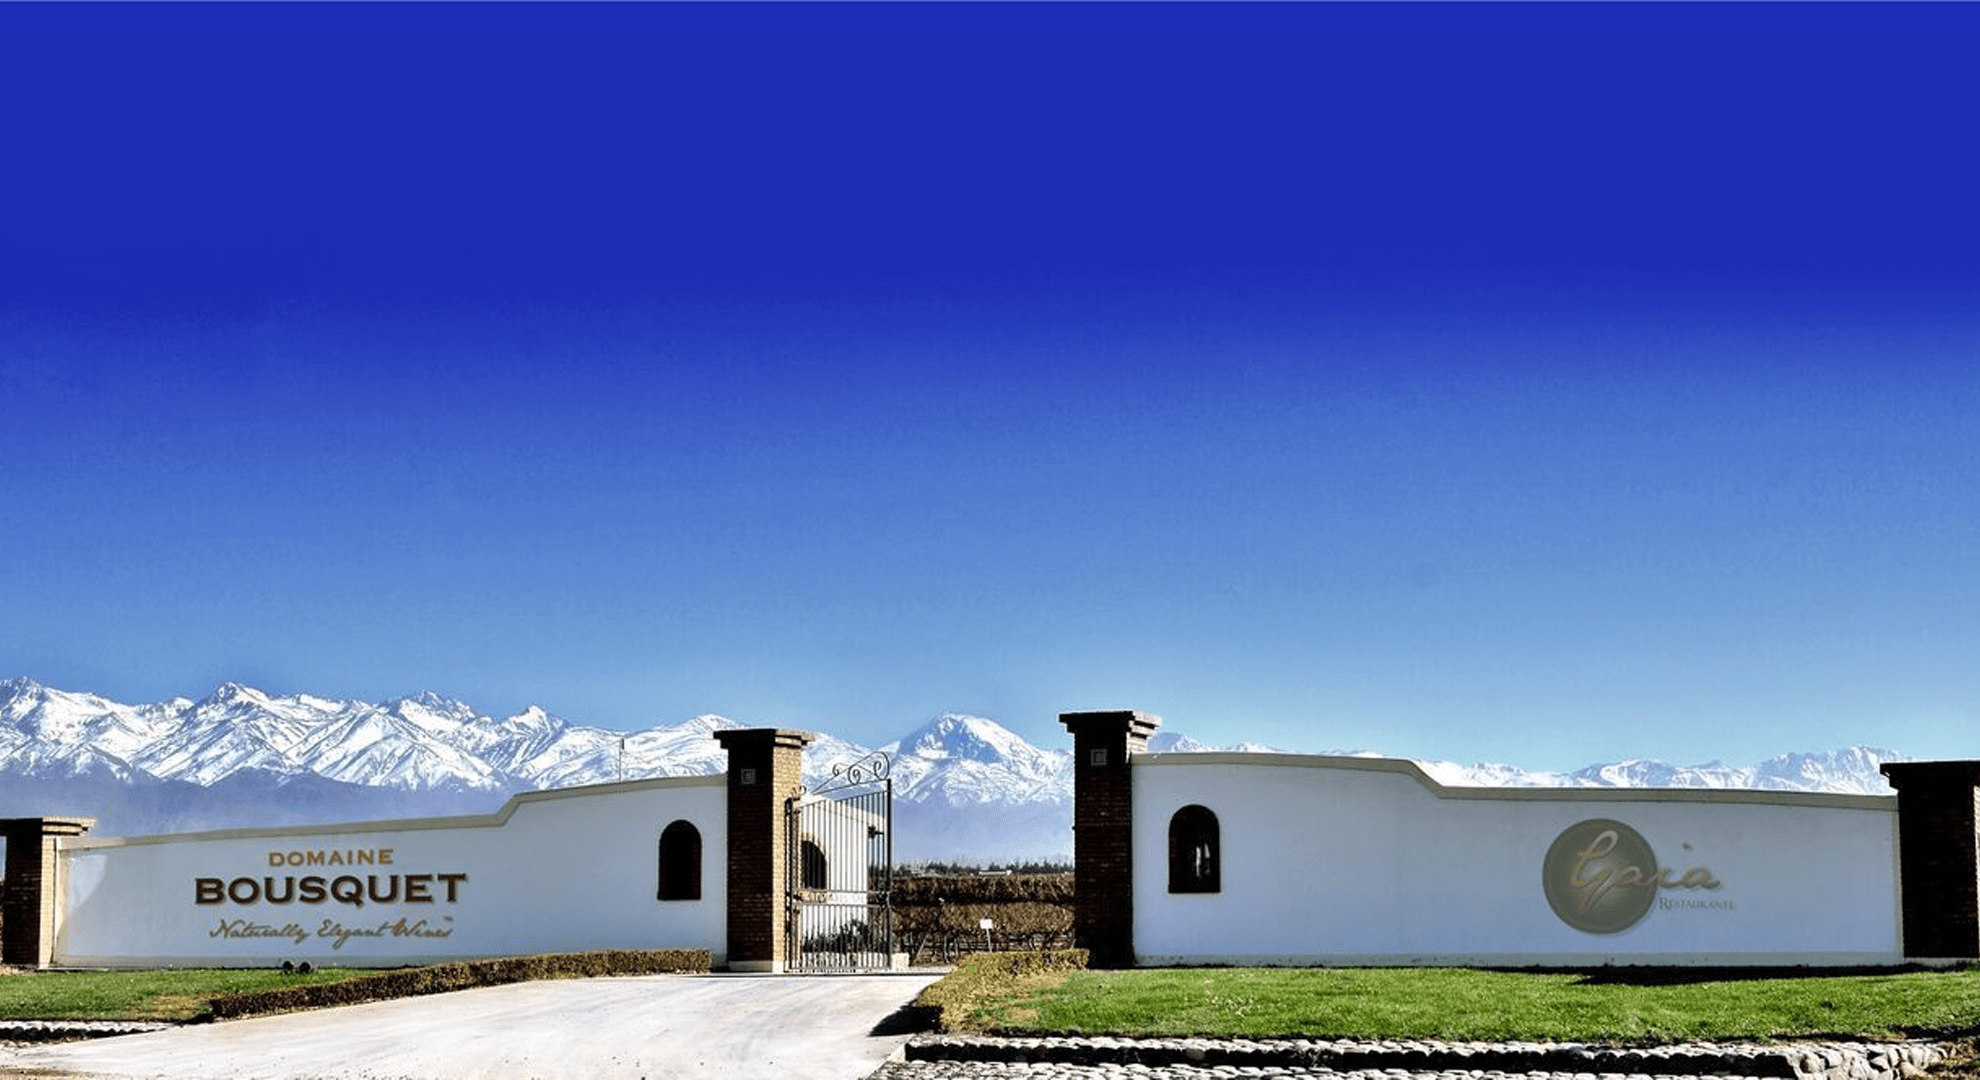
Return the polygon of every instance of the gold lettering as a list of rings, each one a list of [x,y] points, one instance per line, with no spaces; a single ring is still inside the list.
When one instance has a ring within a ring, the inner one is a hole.
[[[1714,876],[1708,867],[1700,866],[1687,870],[1676,886],[1680,888],[1713,890],[1721,887],[1722,882]]]
[[[364,901],[364,882],[353,876],[340,876],[330,881],[330,893],[333,900],[354,906],[361,907]]]
[[[445,903],[458,903],[461,886],[469,879],[466,872],[430,873],[345,875],[335,877],[276,875],[231,878],[199,877],[194,880],[195,904],[319,904],[331,902],[362,908],[368,904],[435,903],[443,891]],[[357,848],[347,852],[269,852],[270,862],[303,863],[308,857],[351,863],[361,859]],[[391,862],[392,849],[368,849],[376,861]]]
[[[1577,854],[1577,860],[1570,875],[1569,886],[1579,893],[1578,909],[1585,913],[1591,909],[1614,888],[1629,884],[1640,884],[1640,871],[1633,867],[1624,868],[1625,876],[1634,873],[1636,881],[1613,880],[1614,872],[1608,868],[1596,870],[1592,876],[1584,877],[1584,871],[1589,863],[1609,855],[1619,843],[1619,836],[1615,830],[1604,830],[1582,851]]]
[[[239,938],[285,938],[300,946],[306,940],[307,934],[300,926],[292,922],[280,927],[256,923],[244,919],[220,920],[215,930],[209,933],[209,937]]]
[[[427,920],[423,918],[411,923],[402,917],[388,927],[392,935],[398,937],[408,936],[430,938],[449,938],[454,930],[451,926],[431,927]],[[443,917],[443,921],[451,921],[451,916]]]
[[[345,849],[272,850],[267,853],[267,864],[272,867],[316,865],[354,866],[359,865],[392,865],[395,860],[395,848]]]
[[[1612,830],[1607,830],[1598,835],[1587,848],[1577,854],[1577,859],[1569,881],[1571,887],[1581,889],[1605,880],[1608,876],[1608,870],[1598,871],[1596,877],[1584,879],[1582,875],[1583,869],[1590,862],[1608,855],[1619,841],[1618,834]]]

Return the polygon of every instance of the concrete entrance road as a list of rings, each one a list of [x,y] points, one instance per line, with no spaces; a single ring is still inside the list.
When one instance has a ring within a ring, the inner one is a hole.
[[[216,1023],[92,1041],[0,1051],[0,1077],[61,1076],[173,1078],[414,1078],[569,1077],[685,1080],[766,1077],[782,1080],[860,1080],[874,1071],[906,1040],[906,1034],[874,1035],[874,1028],[909,1002],[938,974],[860,975],[682,975],[542,981],[286,1015]]]

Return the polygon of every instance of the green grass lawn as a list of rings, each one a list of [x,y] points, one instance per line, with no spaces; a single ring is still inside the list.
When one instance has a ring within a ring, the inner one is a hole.
[[[244,991],[337,981],[374,973],[364,969],[329,968],[291,976],[272,969],[189,969],[82,972],[17,972],[0,976],[0,1019],[101,1019],[174,1021],[196,1019],[206,1015],[210,998]]]
[[[0,1019],[105,1019],[178,1021],[216,1017],[231,1018],[269,1012],[341,1005],[550,978],[707,972],[711,961],[706,950],[613,950],[490,958],[384,971],[358,968],[320,968],[308,974],[286,974],[274,969],[163,969],[126,971],[42,972],[0,967]]]
[[[1970,1033],[1980,1026],[1980,970],[1748,977],[1749,973],[1611,972],[1572,974],[1445,969],[1169,969],[1060,972],[1007,990],[991,980],[965,1007],[948,1012],[956,1026],[1029,1032],[1175,1036],[1401,1038],[1649,1043],[1688,1040],[1760,1040],[1822,1034],[1882,1038],[1914,1033]]]

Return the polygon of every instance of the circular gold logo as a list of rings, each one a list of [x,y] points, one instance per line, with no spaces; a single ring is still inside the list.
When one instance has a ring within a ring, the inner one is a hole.
[[[1543,865],[1543,885],[1549,905],[1560,919],[1576,929],[1595,934],[1613,934],[1631,928],[1646,915],[1654,903],[1658,886],[1658,862],[1646,840],[1629,825],[1609,819],[1590,819],[1571,826],[1558,836],[1548,850]]]

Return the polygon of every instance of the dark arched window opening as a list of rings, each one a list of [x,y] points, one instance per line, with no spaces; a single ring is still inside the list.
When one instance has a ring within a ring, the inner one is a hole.
[[[827,867],[825,853],[814,840],[806,839],[802,841],[801,856],[802,888],[823,890],[827,887]]]
[[[1215,813],[1200,805],[1188,805],[1177,811],[1170,821],[1168,834],[1169,856],[1169,893],[1220,893],[1220,848],[1218,822]]]
[[[701,876],[702,844],[699,832],[688,820],[677,820],[666,827],[659,840],[658,865],[658,900],[701,900]]]

